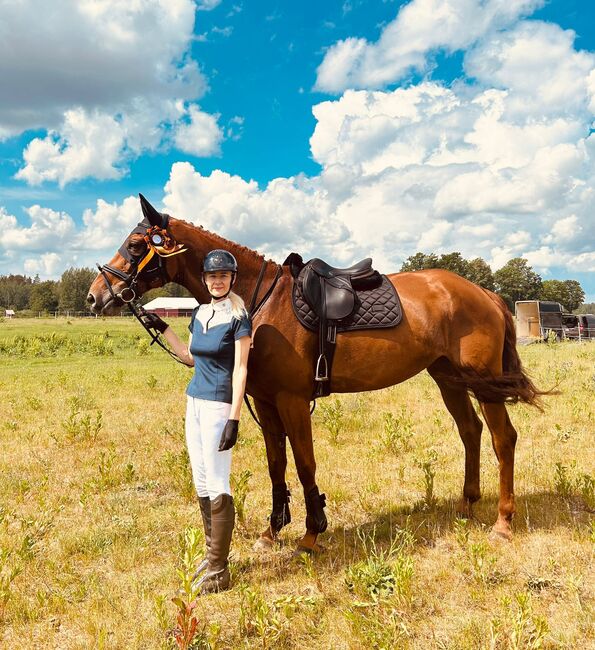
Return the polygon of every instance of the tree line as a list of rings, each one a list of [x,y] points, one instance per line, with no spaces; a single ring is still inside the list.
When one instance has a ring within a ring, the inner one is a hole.
[[[449,270],[483,287],[499,294],[513,311],[516,300],[547,300],[559,302],[569,311],[576,311],[582,304],[586,295],[577,280],[543,280],[529,265],[525,258],[513,258],[500,269],[494,272],[483,258],[465,259],[458,251],[437,255],[418,252],[405,260],[400,271],[414,271],[437,268]],[[16,311],[49,312],[61,311],[82,312],[88,310],[86,299],[89,288],[97,272],[89,268],[70,268],[64,272],[59,280],[41,281],[38,275],[33,278],[21,275],[0,276],[0,310],[11,309]],[[159,296],[190,296],[185,287],[171,283],[150,291],[143,296],[143,304]]]
[[[49,313],[58,311],[63,312],[88,312],[87,297],[89,288],[97,272],[89,268],[70,268],[62,274],[59,280],[41,280],[38,275],[32,278],[24,275],[14,275],[0,276],[0,316],[7,309],[11,309],[17,312]],[[147,302],[159,296],[186,296],[190,295],[184,287],[171,283],[160,288],[149,291],[143,297],[143,302]]]
[[[467,260],[458,252],[452,252],[439,255],[418,252],[405,260],[400,271],[416,271],[437,268],[449,270],[483,287],[499,294],[505,301],[511,310],[514,310],[514,302],[520,300],[539,300],[559,302],[569,311],[576,311],[585,299],[585,294],[579,282],[575,280],[544,280],[531,268],[526,259],[520,257],[512,259],[494,273],[483,258]]]

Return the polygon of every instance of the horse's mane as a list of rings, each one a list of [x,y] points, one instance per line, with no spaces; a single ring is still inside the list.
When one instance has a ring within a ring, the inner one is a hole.
[[[195,224],[176,217],[176,220],[181,223],[194,229],[200,230],[216,239],[220,240],[224,246],[229,245],[242,252],[251,256],[256,259],[265,260],[265,256],[250,248],[228,239],[217,233],[212,232],[200,225]],[[267,262],[276,263],[273,259],[266,259]]]

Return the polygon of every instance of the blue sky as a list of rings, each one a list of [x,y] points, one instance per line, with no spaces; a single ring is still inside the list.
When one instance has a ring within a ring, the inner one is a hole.
[[[0,0],[0,74],[3,80],[0,104],[0,271],[58,277],[65,268],[108,259],[139,214],[134,196],[140,191],[174,215],[199,223],[281,260],[291,250],[345,264],[371,254],[383,271],[397,270],[403,259],[419,250],[439,252],[459,250],[467,257],[483,256],[496,270],[512,257],[524,255],[543,278],[576,278],[595,301],[594,150],[591,134],[595,104],[595,8],[577,0],[444,0],[251,3],[210,0],[146,1],[131,9],[118,2],[88,3],[60,0],[45,8],[43,21],[33,0],[10,4]]]

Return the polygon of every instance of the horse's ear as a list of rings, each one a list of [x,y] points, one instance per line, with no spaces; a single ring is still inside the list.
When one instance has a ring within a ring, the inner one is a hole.
[[[156,210],[143,195],[139,193],[139,196],[141,204],[143,215],[149,222],[153,226],[157,226],[162,227],[163,221],[163,215]]]

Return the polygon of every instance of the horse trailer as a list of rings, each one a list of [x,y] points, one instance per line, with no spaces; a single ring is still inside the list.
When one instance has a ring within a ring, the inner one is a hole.
[[[515,302],[515,310],[517,339],[527,341],[546,340],[552,331],[559,340],[566,338],[566,329],[575,326],[577,322],[577,316],[566,312],[563,306],[559,302],[530,300]]]

